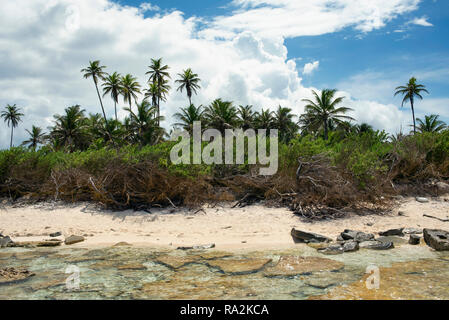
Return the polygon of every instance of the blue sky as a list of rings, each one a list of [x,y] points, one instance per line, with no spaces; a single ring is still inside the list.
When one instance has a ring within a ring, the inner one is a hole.
[[[16,130],[14,145],[18,144],[27,137],[26,130],[35,124],[45,129],[52,124],[54,114],[61,113],[70,105],[79,104],[89,113],[100,112],[93,83],[82,78],[80,71],[91,60],[100,60],[108,72],[131,73],[146,88],[146,72],[151,58],[162,57],[170,67],[173,82],[179,72],[189,67],[200,75],[202,88],[192,101],[198,105],[206,105],[218,97],[232,101],[237,105],[252,104],[257,110],[281,106],[290,107],[296,115],[302,114],[304,105],[302,99],[311,97],[312,90],[335,88],[346,97],[344,105],[353,109],[352,117],[392,133],[408,130],[412,120],[409,106],[400,109],[401,99],[393,96],[394,88],[405,83],[413,75],[432,93],[416,104],[417,117],[439,113],[444,121],[449,122],[449,42],[449,1],[443,0],[271,0],[196,0],[191,2],[176,0],[32,0],[5,1],[0,12],[0,106],[17,103],[25,113],[24,121]],[[186,105],[186,95],[173,89],[161,110],[166,119],[164,124],[169,130],[174,121],[173,114]],[[7,146],[10,132],[4,124],[0,129],[0,148]],[[105,96],[104,103],[109,118],[113,113],[113,102]],[[119,105],[119,116],[122,120],[126,115],[125,104],[121,101]]]

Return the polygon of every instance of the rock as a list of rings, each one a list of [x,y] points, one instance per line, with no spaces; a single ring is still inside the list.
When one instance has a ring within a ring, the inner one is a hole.
[[[73,235],[65,239],[65,244],[67,245],[71,245],[85,241],[85,238],[81,236],[77,236]]]
[[[341,234],[341,238],[343,238],[345,240],[353,240],[359,242],[370,241],[375,239],[375,236],[372,234],[370,234],[359,231],[346,230],[342,233]]]
[[[17,247],[26,247],[30,248],[37,247],[53,247],[60,246],[62,243],[62,241],[54,239],[54,240],[34,241],[15,242],[12,246]]]
[[[177,250],[185,250],[183,251],[190,250],[205,250],[215,248],[215,244],[208,244],[206,245],[201,245],[186,247],[178,247]]]
[[[424,232],[424,237],[426,244],[437,251],[449,251],[449,232],[442,230],[441,230],[424,229],[423,234]]]
[[[188,256],[182,257],[178,256],[164,255],[166,256],[161,256],[156,259],[155,262],[163,265],[171,269],[178,269],[186,265],[194,263],[201,259],[201,257],[199,256]]]
[[[449,184],[444,182],[438,182],[437,181],[436,186],[438,190],[441,194],[445,194],[449,193]]]
[[[408,235],[415,234],[421,234],[423,233],[423,229],[413,228],[405,228],[403,232],[403,233]]]
[[[356,241],[348,241],[343,244],[343,251],[346,252],[354,252],[359,250],[359,243]]]
[[[62,234],[61,232],[54,232],[56,233],[51,233],[49,236],[53,238],[59,237],[63,235]]]
[[[403,232],[405,228],[401,228],[399,229],[392,229],[387,231],[381,232],[379,232],[379,235],[382,236],[404,236],[404,232]]]
[[[422,203],[429,203],[429,199],[422,197],[417,197],[416,200],[417,202]]]
[[[410,234],[409,244],[414,245],[419,245],[421,240],[421,237],[417,235],[413,234],[411,236]]]
[[[132,245],[126,242],[120,242],[116,244],[112,247],[119,247],[132,246]]]
[[[406,216],[405,212],[403,211],[398,211],[398,216]]]
[[[318,249],[318,252],[328,255],[335,255],[344,253],[343,246],[342,244],[333,244],[323,249]]]
[[[3,237],[4,236],[0,237],[0,247],[2,248],[10,246],[12,246],[14,243],[9,236]]]
[[[378,237],[376,240],[381,242],[383,243],[387,243],[392,242],[395,246],[398,245],[407,244],[408,242],[408,240],[403,237],[393,236],[380,236],[382,237]]]
[[[393,242],[372,241],[371,241],[367,241],[359,244],[360,249],[361,248],[375,250],[387,250],[395,248]]]
[[[282,256],[279,261],[275,266],[267,268],[263,275],[269,277],[288,276],[286,277],[308,274],[315,272],[326,271],[337,271],[343,268],[344,264],[341,262],[325,258],[317,257],[284,256]]]
[[[15,283],[16,282],[23,281],[35,275],[31,272],[22,268],[18,269],[10,267],[8,268],[4,268],[0,269],[0,285],[7,284]]]
[[[311,243],[309,242],[315,243],[325,242],[329,242],[333,241],[329,238],[318,234],[301,231],[293,228],[291,232],[291,234],[295,243]]]
[[[144,265],[136,263],[131,264],[123,265],[122,265],[118,267],[118,270],[144,270],[147,268]]]

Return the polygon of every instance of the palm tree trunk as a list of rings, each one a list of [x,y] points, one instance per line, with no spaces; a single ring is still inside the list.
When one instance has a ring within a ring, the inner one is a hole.
[[[117,103],[114,99],[115,116],[117,122],[118,121],[117,112],[117,108],[116,107]]]
[[[410,98],[412,112],[413,120],[414,134],[416,134],[416,122],[414,108],[414,100],[412,96],[411,99]]]
[[[191,98],[191,96],[188,96],[189,100],[189,106],[192,105]]]
[[[10,150],[12,148],[13,136],[13,131],[14,127],[12,124],[11,128],[11,132],[10,143]]]
[[[328,139],[328,123],[327,119],[325,119],[324,124],[324,138],[326,142]]]
[[[107,119],[104,108],[100,94],[98,88],[97,82],[95,81],[94,81],[97,93],[99,99],[103,114],[105,121],[107,124]]]

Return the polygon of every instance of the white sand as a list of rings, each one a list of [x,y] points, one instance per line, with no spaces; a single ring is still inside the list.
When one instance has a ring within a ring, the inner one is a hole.
[[[412,199],[403,200],[393,211],[384,216],[373,215],[367,216],[351,216],[344,219],[312,223],[305,223],[286,208],[268,208],[261,205],[250,206],[242,209],[232,209],[229,205],[212,208],[205,207],[203,211],[194,214],[185,210],[177,210],[173,213],[168,210],[161,210],[152,214],[131,211],[121,212],[110,212],[97,209],[91,204],[64,205],[54,206],[47,204],[17,208],[7,206],[0,209],[0,233],[11,236],[14,241],[27,241],[47,239],[50,233],[60,231],[66,236],[73,235],[85,235],[86,241],[75,246],[112,245],[122,241],[138,246],[170,247],[200,245],[215,243],[218,249],[254,249],[258,250],[269,249],[280,249],[294,247],[290,232],[293,227],[303,230],[322,234],[334,238],[345,229],[350,229],[376,233],[393,228],[405,227],[449,229],[449,223],[423,217],[426,214],[442,218],[449,216],[449,198],[433,199],[430,203],[422,204]],[[407,216],[399,216],[397,211],[403,211]]]

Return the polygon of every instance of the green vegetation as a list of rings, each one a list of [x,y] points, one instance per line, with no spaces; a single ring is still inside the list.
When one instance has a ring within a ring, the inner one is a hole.
[[[315,100],[306,100],[305,115],[295,115],[292,109],[280,106],[274,111],[263,109],[258,113],[252,106],[234,106],[233,102],[216,99],[206,107],[192,105],[192,97],[200,88],[200,78],[190,69],[184,70],[176,81],[179,91],[186,91],[189,105],[175,114],[176,126],[191,132],[195,121],[201,121],[203,130],[213,128],[223,132],[227,129],[278,129],[280,138],[279,151],[279,172],[272,177],[260,177],[254,174],[258,165],[176,165],[170,162],[170,153],[176,142],[167,141],[168,134],[160,124],[165,119],[160,114],[160,108],[170,92],[168,66],[163,64],[161,59],[152,59],[148,73],[148,87],[141,91],[142,87],[130,73],[122,77],[118,71],[108,75],[99,61],[94,61],[82,71],[85,78],[93,78],[103,115],[88,113],[78,105],[65,108],[63,115],[54,115],[54,124],[45,134],[40,127],[33,126],[23,147],[12,148],[13,131],[23,115],[16,106],[8,106],[1,115],[11,128],[11,149],[0,151],[0,194],[15,198],[30,194],[37,200],[58,199],[69,201],[96,201],[110,207],[121,209],[174,205],[196,205],[209,201],[263,199],[290,206],[297,213],[310,218],[342,215],[345,210],[381,206],[392,195],[407,190],[402,187],[410,183],[421,186],[430,178],[445,179],[449,178],[449,129],[436,115],[426,116],[424,120],[418,119],[418,129],[415,134],[390,136],[383,131],[377,131],[367,124],[356,124],[347,114],[351,109],[343,106],[344,97],[335,97],[337,90],[323,89],[320,94],[313,92]],[[414,115],[414,96],[421,97],[420,92],[428,92],[412,78],[407,87],[398,87],[396,94],[404,94],[404,102],[410,101]],[[103,97],[109,95],[114,104],[115,118],[107,118],[98,85],[103,87]],[[116,107],[120,97],[129,105],[125,110],[129,115],[122,121],[118,120]],[[144,99],[139,102],[137,95],[144,92]]]

